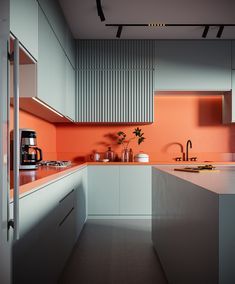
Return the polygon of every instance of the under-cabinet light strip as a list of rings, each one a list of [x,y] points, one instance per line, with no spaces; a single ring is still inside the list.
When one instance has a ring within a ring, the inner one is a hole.
[[[35,97],[32,98],[32,99],[39,103],[50,110],[56,114],[61,117],[65,117],[64,116],[49,106],[37,98]]]

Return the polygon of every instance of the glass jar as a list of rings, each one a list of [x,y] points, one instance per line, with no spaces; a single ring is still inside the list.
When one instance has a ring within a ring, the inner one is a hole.
[[[124,162],[129,162],[129,151],[126,147],[125,149],[123,149],[121,157],[121,161]]]
[[[111,148],[112,147],[108,147],[108,149],[105,153],[105,158],[109,160],[110,162],[114,161],[114,153]]]

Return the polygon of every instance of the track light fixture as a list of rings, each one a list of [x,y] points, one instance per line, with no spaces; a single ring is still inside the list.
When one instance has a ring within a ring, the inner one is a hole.
[[[216,36],[217,38],[221,38],[224,28],[224,27],[222,24],[219,28],[218,32]]]
[[[185,24],[187,23],[182,24],[178,23],[179,24],[169,23],[138,23],[130,23],[132,24],[126,23],[120,24],[114,23],[116,24],[105,24],[105,26],[114,27],[118,27],[118,31],[117,32],[116,37],[120,37],[121,36],[122,28],[125,27],[153,27],[157,28],[172,27],[204,27],[204,30],[201,37],[206,38],[209,31],[210,27],[219,27],[219,29],[216,36],[217,38],[221,38],[223,31],[225,27],[235,27],[235,24],[220,24],[216,23],[206,24],[189,24],[191,23]],[[96,1],[99,2],[98,0]],[[98,9],[98,4],[97,7]]]
[[[203,32],[202,37],[205,38],[206,38],[210,27],[209,25],[206,25]]]
[[[124,26],[120,25],[119,24],[116,36],[118,38],[122,37],[121,36],[122,31],[123,27]]]
[[[101,21],[105,21],[105,18],[101,4],[101,0],[96,0],[97,9],[98,15],[99,16]]]

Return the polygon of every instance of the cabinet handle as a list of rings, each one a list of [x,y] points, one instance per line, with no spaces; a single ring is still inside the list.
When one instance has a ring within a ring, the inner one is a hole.
[[[74,189],[72,189],[69,193],[64,196],[59,202],[60,203],[62,203],[70,194],[74,192]]]
[[[72,212],[74,210],[74,206],[66,215],[59,224],[59,227],[63,224]]]
[[[19,41],[16,37],[14,40],[14,68],[13,66],[14,72],[14,81],[13,85],[14,91],[14,131],[13,129],[14,137],[14,151],[13,149],[14,155],[14,160],[13,164],[14,174],[14,207],[13,205],[14,210],[13,215],[14,231],[13,236],[14,240],[18,240],[19,238],[19,158],[20,154],[19,143]]]

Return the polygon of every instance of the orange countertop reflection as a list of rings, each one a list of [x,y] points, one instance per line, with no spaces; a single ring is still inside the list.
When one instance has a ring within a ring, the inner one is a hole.
[[[201,161],[191,162],[183,161],[179,162],[169,161],[152,161],[147,163],[129,162],[84,162],[79,164],[77,163],[70,166],[64,168],[56,167],[45,166],[41,166],[36,170],[20,170],[20,194],[21,196],[35,189],[64,176],[84,167],[88,165],[100,165],[104,166],[117,165],[170,165],[179,165],[190,164],[199,165],[203,164],[224,165],[235,165],[235,162],[218,162],[220,161],[212,162],[207,162]],[[10,198],[14,197],[13,196],[13,171],[11,171],[10,180]]]

